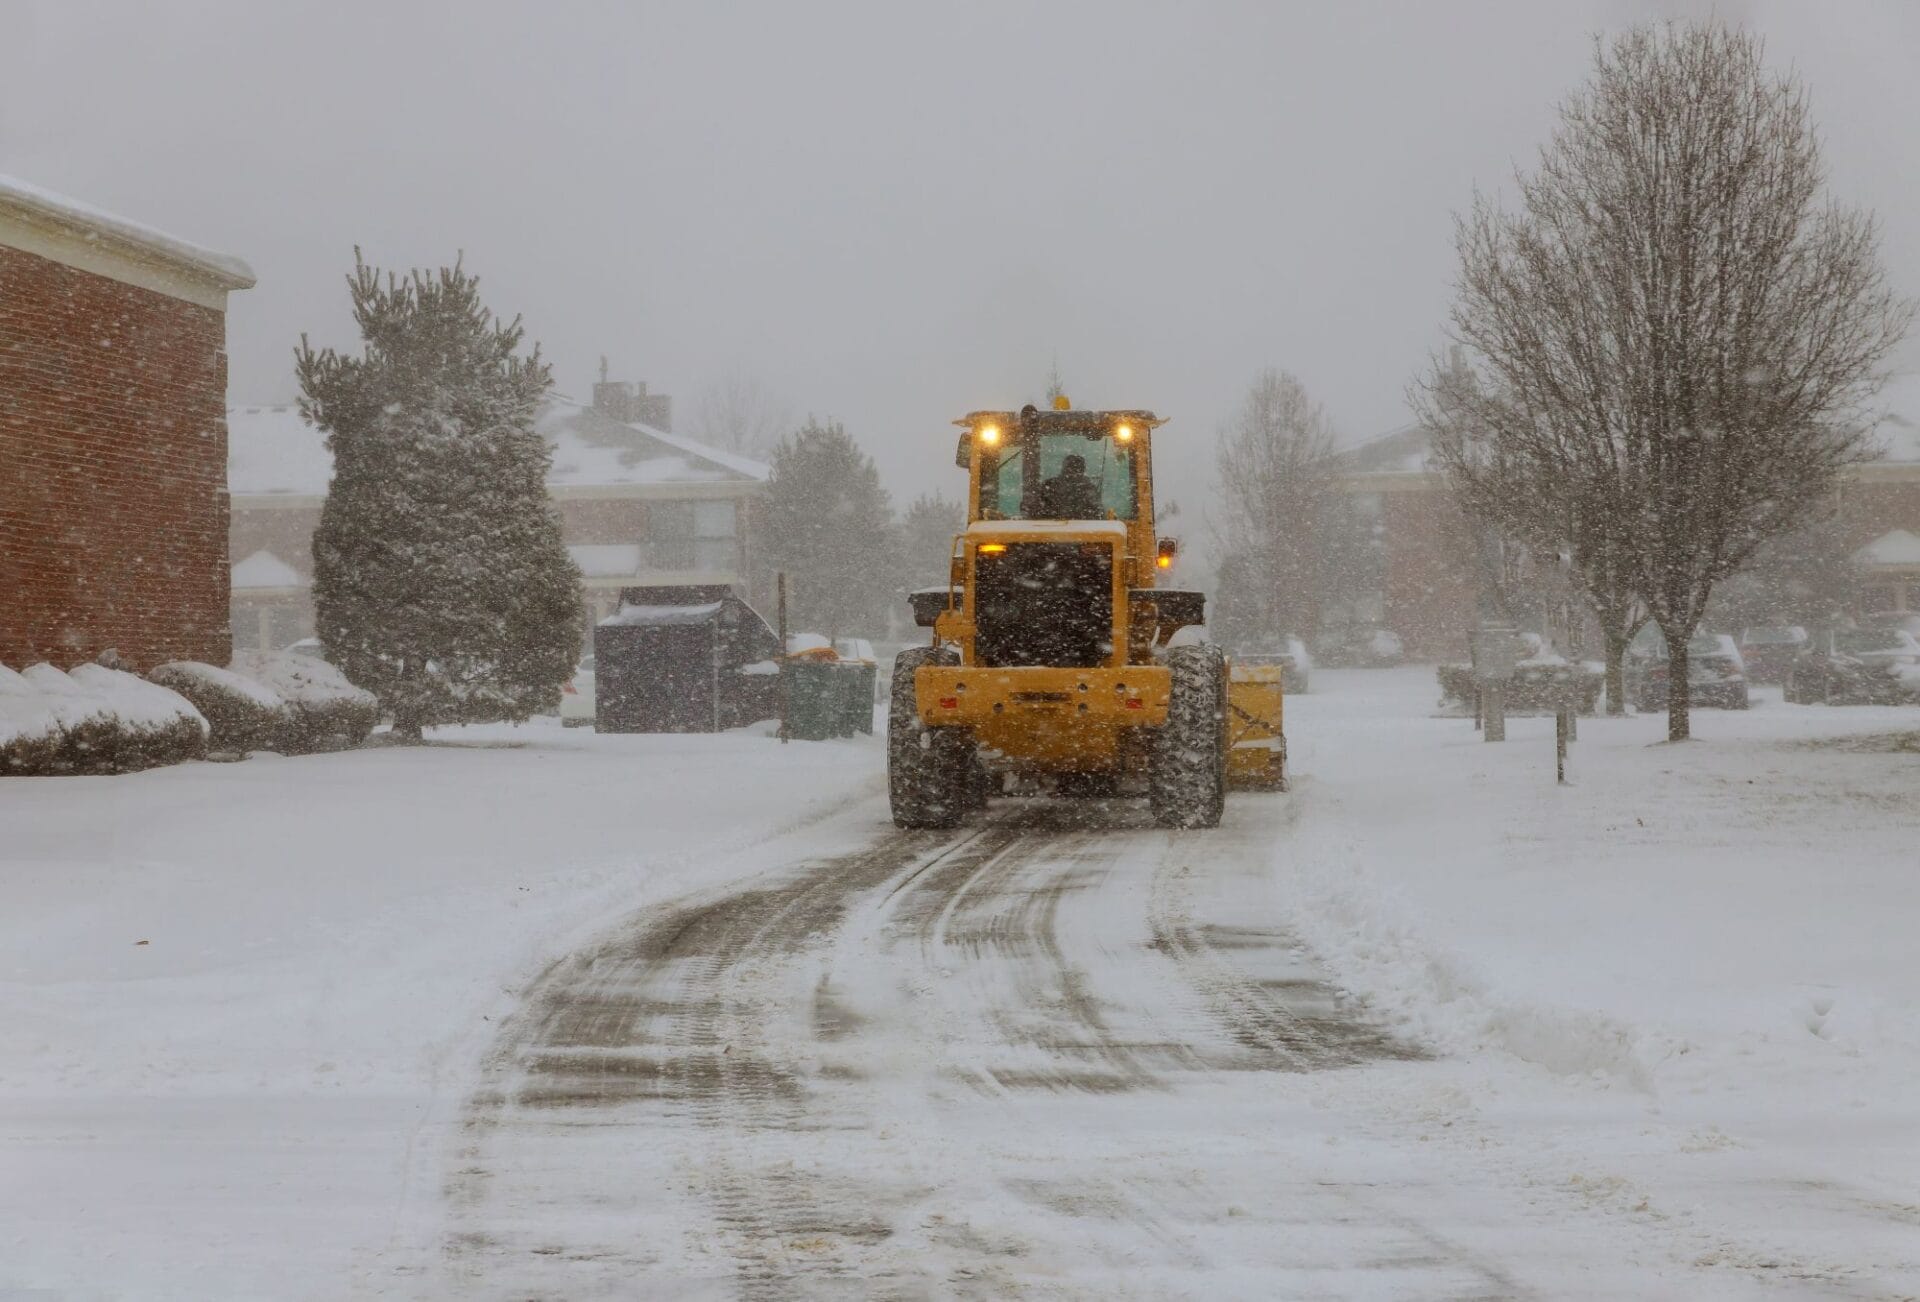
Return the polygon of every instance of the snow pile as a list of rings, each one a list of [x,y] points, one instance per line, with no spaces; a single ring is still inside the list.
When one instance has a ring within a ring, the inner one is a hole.
[[[95,664],[81,665],[69,674],[43,662],[18,673],[0,665],[0,772],[23,774],[122,772],[176,762],[203,753],[209,733],[208,721],[182,696],[127,672]]]
[[[289,716],[274,748],[293,754],[350,748],[362,744],[380,718],[376,697],[351,683],[340,670],[323,660],[284,651],[236,651],[231,667],[234,674],[253,680],[285,703]]]

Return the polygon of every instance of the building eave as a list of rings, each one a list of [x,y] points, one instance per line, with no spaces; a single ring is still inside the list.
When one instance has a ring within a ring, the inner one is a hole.
[[[244,261],[171,238],[157,231],[0,174],[0,244],[85,272],[225,313],[227,293],[252,287],[257,279]]]

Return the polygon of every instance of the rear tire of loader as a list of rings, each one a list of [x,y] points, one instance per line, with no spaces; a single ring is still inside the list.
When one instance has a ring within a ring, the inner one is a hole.
[[[928,728],[918,715],[913,671],[924,665],[958,665],[958,656],[940,647],[921,647],[904,650],[896,656],[891,682],[888,731],[888,773],[891,814],[897,827],[919,829],[944,829],[956,826],[970,809],[978,807],[980,784],[970,771],[976,766],[970,737],[964,729]]]
[[[1197,644],[1171,649],[1163,659],[1172,676],[1167,721],[1154,738],[1149,767],[1149,801],[1156,825],[1172,828],[1208,828],[1218,826],[1224,809],[1226,783],[1227,669],[1223,652],[1213,644]]]

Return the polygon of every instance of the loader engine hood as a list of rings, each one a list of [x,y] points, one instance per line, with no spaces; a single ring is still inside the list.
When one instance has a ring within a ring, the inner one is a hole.
[[[966,597],[972,612],[977,664],[992,667],[1092,668],[1113,662],[1119,639],[1116,622],[1116,580],[1125,543],[1125,526],[1107,521],[994,522],[971,525],[967,535],[971,565]]]

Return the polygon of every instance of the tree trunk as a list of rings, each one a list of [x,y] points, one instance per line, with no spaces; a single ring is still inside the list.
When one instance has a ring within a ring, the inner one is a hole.
[[[1670,742],[1690,740],[1690,709],[1688,645],[1691,634],[1690,630],[1677,636],[1674,631],[1663,627],[1668,653],[1668,725]]]
[[[1607,712],[1609,716],[1625,716],[1627,706],[1624,682],[1624,658],[1631,641],[1625,634],[1610,629],[1605,632],[1606,643],[1605,656],[1605,686],[1607,701]]]
[[[395,740],[409,744],[420,744],[423,740],[423,724],[417,716],[396,714],[390,736]]]

